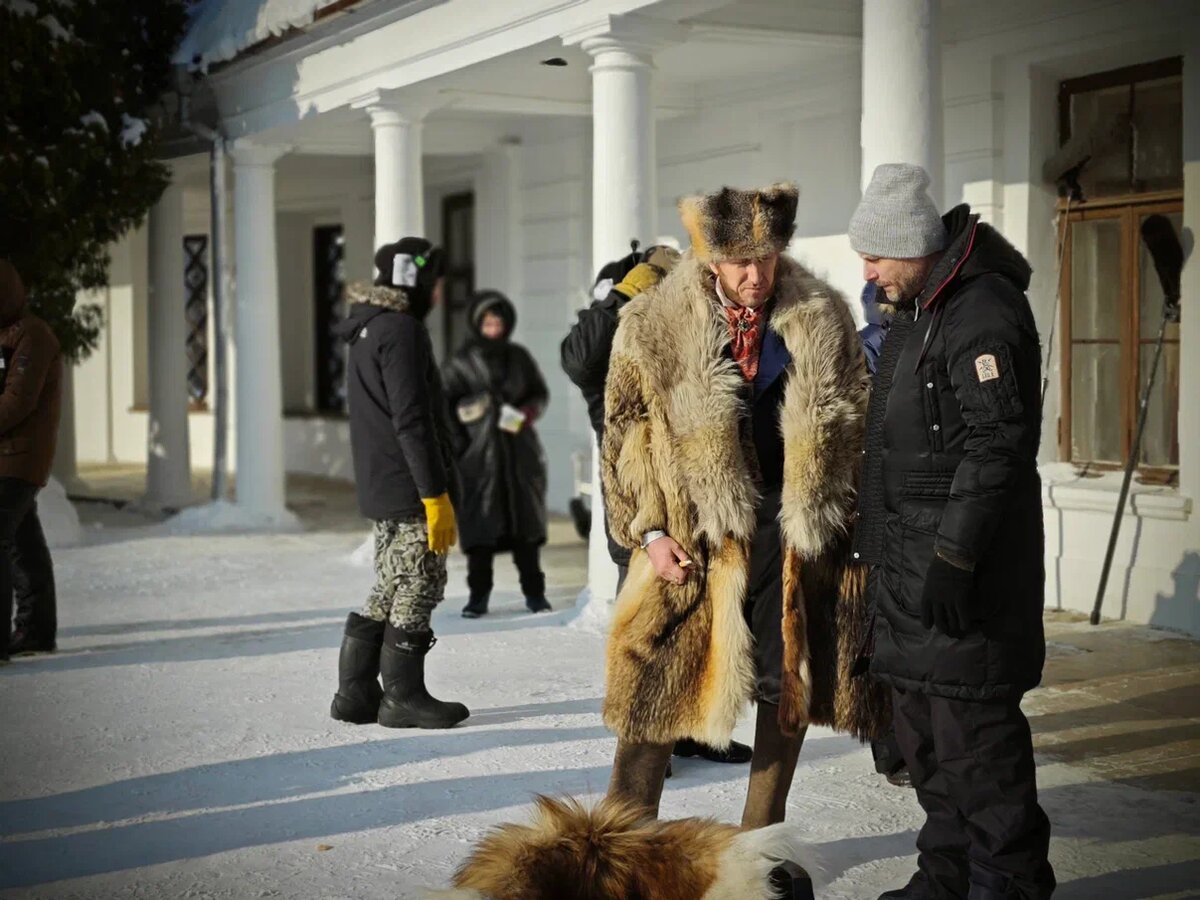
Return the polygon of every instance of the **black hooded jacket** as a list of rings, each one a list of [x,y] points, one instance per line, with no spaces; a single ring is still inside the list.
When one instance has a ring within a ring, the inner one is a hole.
[[[361,513],[372,520],[424,518],[422,499],[453,492],[453,472],[443,390],[426,326],[412,311],[403,289],[354,283],[346,288],[350,311],[337,332],[350,345],[347,381],[351,441],[358,501]]]
[[[457,509],[460,544],[464,551],[509,549],[517,542],[545,543],[547,535],[546,498],[547,482],[546,458],[533,421],[529,421],[515,434],[499,427],[502,407],[506,405],[540,415],[548,402],[548,388],[530,352],[509,340],[517,315],[511,302],[499,292],[490,291],[478,296],[467,315],[474,334],[446,361],[443,372],[457,466],[462,482],[462,499]],[[497,313],[508,325],[506,336],[497,340],[485,339],[478,331],[486,312]]]
[[[1039,683],[1043,664],[1044,544],[1040,482],[1036,462],[1041,426],[1039,337],[1026,295],[1031,271],[1027,261],[1002,236],[962,204],[944,217],[950,243],[916,302],[898,305],[881,352],[870,404],[853,555],[872,566],[869,590],[876,612],[872,674],[896,686],[948,697],[977,700],[1017,696]],[[974,572],[979,629],[955,639],[921,624],[920,605],[926,574],[935,552]]]

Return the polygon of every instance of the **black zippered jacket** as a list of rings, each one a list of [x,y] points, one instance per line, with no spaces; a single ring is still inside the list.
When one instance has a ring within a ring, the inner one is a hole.
[[[871,565],[869,591],[876,613],[871,674],[896,686],[953,698],[981,700],[1017,696],[1040,682],[1045,652],[1042,618],[1044,599],[1044,541],[1040,482],[1036,462],[1041,427],[1039,338],[1026,295],[1031,270],[1026,260],[1002,236],[962,204],[944,217],[950,242],[917,301],[897,307],[873,380],[854,549],[856,558]],[[959,639],[921,625],[920,604],[926,573],[935,553],[973,570],[978,629]]]
[[[349,345],[347,384],[351,442],[358,502],[362,515],[373,520],[425,518],[423,500],[449,492],[454,499],[458,492],[451,489],[453,471],[444,395],[428,332],[423,322],[411,313],[402,289],[353,283],[346,288],[351,310],[336,331]]]

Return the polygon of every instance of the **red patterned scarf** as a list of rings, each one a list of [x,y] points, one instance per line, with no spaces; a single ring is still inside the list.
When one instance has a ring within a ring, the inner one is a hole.
[[[732,353],[734,358],[748,381],[753,381],[757,374],[763,337],[764,307],[755,309],[739,306],[723,306],[730,330]]]

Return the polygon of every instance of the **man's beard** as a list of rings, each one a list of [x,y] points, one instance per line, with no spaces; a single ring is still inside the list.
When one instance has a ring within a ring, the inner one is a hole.
[[[902,271],[898,272],[891,290],[884,290],[890,302],[894,304],[915,300],[921,293],[925,286],[929,273],[921,262],[906,264]]]

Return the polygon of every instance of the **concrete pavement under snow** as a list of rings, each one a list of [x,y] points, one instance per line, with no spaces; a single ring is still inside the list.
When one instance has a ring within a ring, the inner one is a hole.
[[[290,535],[172,536],[146,519],[87,504],[88,544],[55,553],[61,600],[60,650],[54,657],[17,660],[0,671],[0,891],[10,898],[416,898],[423,886],[442,886],[475,839],[492,823],[522,818],[535,791],[596,797],[605,787],[615,741],[601,725],[603,638],[569,623],[585,574],[585,549],[561,522],[546,553],[553,615],[525,614],[510,564],[498,560],[494,614],[474,623],[457,616],[466,594],[462,558],[453,559],[450,595],[434,621],[440,640],[430,660],[431,689],[473,709],[465,725],[448,732],[410,732],[339,724],[328,719],[342,621],[366,593],[372,573],[352,556],[366,530],[309,518],[319,529]],[[1052,613],[1046,684],[1026,700],[1039,751],[1041,795],[1055,828],[1051,855],[1061,883],[1057,898],[1176,898],[1200,896],[1200,644],[1161,632],[1115,623],[1097,627]],[[914,838],[922,816],[912,791],[892,787],[873,772],[868,749],[816,728],[803,749],[788,816],[826,868],[822,900],[870,898],[905,881],[914,864]],[[747,769],[678,759],[663,801],[663,816],[706,815],[738,821]]]

